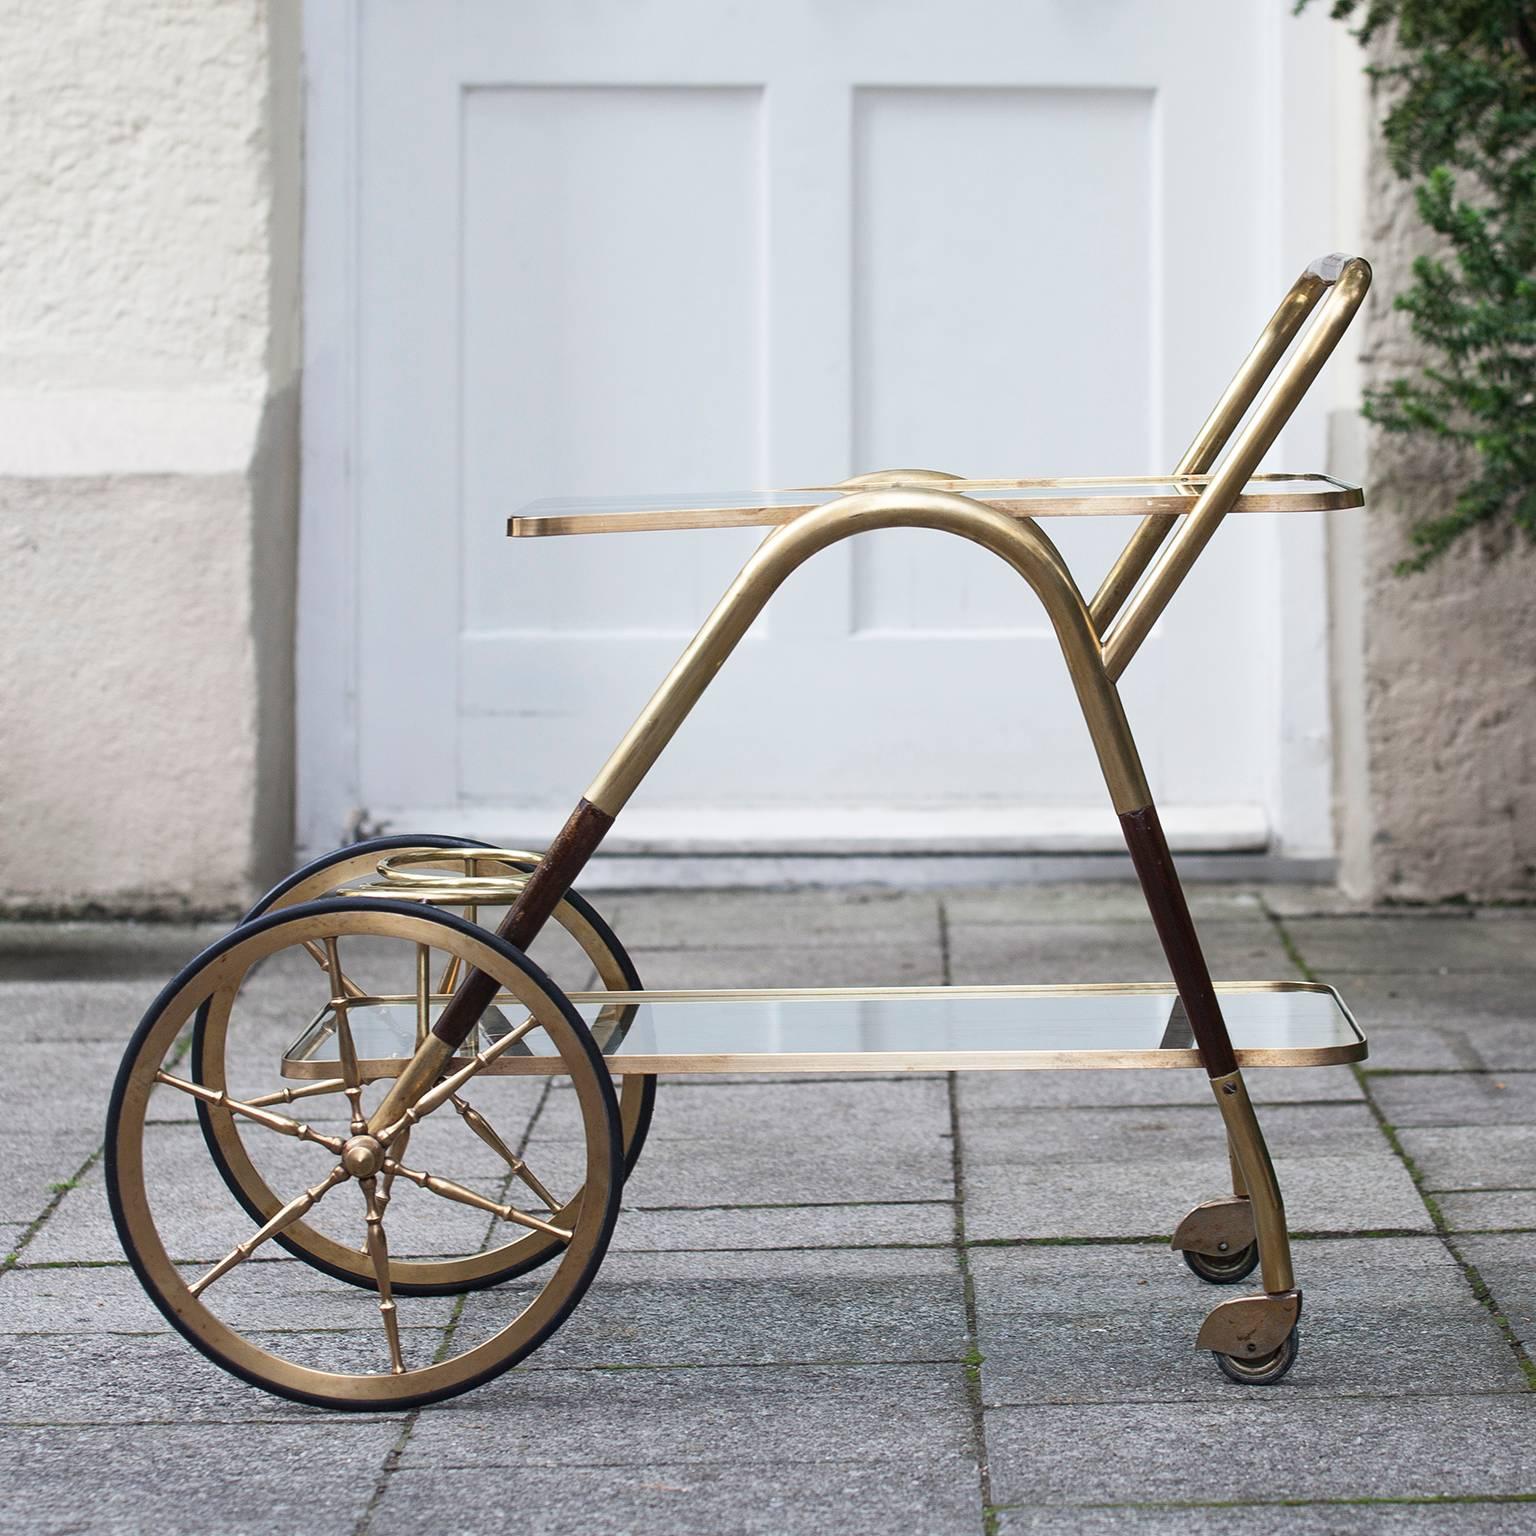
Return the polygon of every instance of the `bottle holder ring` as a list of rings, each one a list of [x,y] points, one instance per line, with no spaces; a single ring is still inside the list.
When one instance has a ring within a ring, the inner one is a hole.
[[[401,900],[415,900],[434,905],[504,905],[518,898],[542,855],[521,850],[467,846],[460,848],[428,848],[404,850],[379,860],[377,880],[350,889],[349,894]]]

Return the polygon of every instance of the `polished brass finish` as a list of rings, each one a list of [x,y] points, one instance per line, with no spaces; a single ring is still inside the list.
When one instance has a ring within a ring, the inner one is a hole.
[[[237,1244],[229,1253],[188,1288],[194,1297],[200,1295],[213,1283],[249,1257],[264,1243],[290,1227],[310,1211],[330,1190],[350,1176],[347,1168],[338,1165],[318,1184],[304,1192],[279,1210],[249,1238]]]
[[[397,1118],[390,1120],[388,1114],[397,1094],[388,1095],[376,1115],[384,1124],[378,1132],[379,1139],[387,1145],[457,1094],[459,1090],[505,1052],[518,1043],[539,1024],[531,1015],[527,1020],[474,1056],[465,1065],[433,1084],[431,1088],[419,1094],[413,1094]],[[447,1064],[447,1047],[437,1042],[438,1069]],[[422,1057],[421,1047],[402,1075],[402,1080]]]
[[[155,1072],[155,1082],[176,1088],[212,1107],[254,1122],[272,1131],[321,1146],[339,1155],[344,1145],[342,1139],[317,1132],[307,1124],[263,1110],[254,1105],[233,1099],[227,1092],[192,1083],[163,1070]]]
[[[1199,477],[1210,468],[1317,303],[1337,277],[1326,277],[1322,261],[1312,263],[1293,285],[1269,321],[1255,345],[1174,469],[1175,476]],[[1089,604],[1096,628],[1102,635],[1135,587],[1178,518],[1176,513],[1155,513],[1142,521]],[[1240,511],[1247,496],[1240,496],[1230,510]]]
[[[1104,663],[1110,678],[1118,679],[1308,389],[1362,303],[1371,283],[1371,270],[1366,262],[1351,258],[1344,263],[1312,327],[1296,345],[1255,410],[1223,458],[1170,543],[1159,554],[1144,579],[1104,636]]]
[[[1053,542],[1028,518],[1016,519],[974,500],[934,489],[862,490],[804,513],[772,532],[748,561],[586,793],[586,800],[612,817],[621,809],[744,634],[781,583],[812,554],[850,536],[885,527],[922,527],[966,537],[1004,559],[1038,593],[1054,628],[1117,811],[1145,806],[1151,798],[1117,692],[1106,673],[1097,638],[1084,601]]]
[[[614,1048],[603,1037],[602,1016],[652,1002],[717,1002],[721,1004],[842,999],[875,1002],[892,999],[1139,995],[1177,996],[1176,989],[1167,982],[1090,984],[887,987],[584,991],[567,994],[576,1006],[598,1005],[603,1011],[591,1028],[614,1076],[695,1075],[753,1072],[901,1073],[964,1070],[1162,1069],[1203,1067],[1199,1049],[1159,1047],[1142,1050],[1020,1048],[990,1051],[950,1048],[920,1051],[864,1050],[843,1053],[741,1052],[652,1055]],[[1331,997],[1353,1037],[1345,1044],[1309,1047],[1249,1047],[1236,1050],[1238,1065],[1251,1068],[1339,1065],[1365,1059],[1369,1048],[1353,1017],[1334,989],[1318,982],[1222,982],[1218,994],[1285,992],[1322,993]],[[498,1055],[483,1068],[488,1075],[542,1076],[558,1069],[548,1057]],[[297,1078],[331,1073],[333,1059],[309,1059],[291,1052],[282,1059],[283,1074]],[[365,1081],[397,1076],[410,1058],[364,1058],[359,1065]],[[461,1070],[470,1058],[454,1057],[448,1065]]]
[[[472,1131],[506,1163],[511,1174],[526,1184],[551,1211],[558,1210],[558,1203],[545,1186],[529,1168],[525,1160],[517,1156],[483,1116],[456,1093],[449,1101]]]
[[[924,471],[892,470],[858,476],[837,486],[806,488],[804,499],[792,504],[701,507],[610,512],[530,513],[508,519],[508,536],[520,538],[779,526],[854,489],[932,488],[953,491],[1016,517],[1052,517],[1139,516],[1163,519],[1165,528],[1192,504],[1207,477],[1195,474],[965,479]],[[1254,475],[1229,510],[1235,513],[1336,511],[1364,505],[1361,489],[1326,475],[1274,473]],[[1124,487],[1124,494],[1081,494],[1102,486]],[[1308,490],[1279,490],[1277,482],[1309,482]],[[1168,491],[1173,481],[1188,486],[1188,495]],[[1040,496],[1040,489],[1060,490],[1060,495]]]
[[[1174,1251],[1188,1251],[1215,1256],[1227,1256],[1247,1247],[1255,1241],[1255,1225],[1250,1201],[1245,1198],[1229,1198],[1201,1203],[1188,1213],[1175,1229],[1170,1246]]]
[[[342,1164],[349,1176],[360,1179],[368,1178],[378,1171],[384,1159],[384,1149],[380,1141],[366,1134],[355,1135],[344,1144],[342,1151]]]
[[[1273,1165],[1240,1071],[1210,1081],[1231,1145],[1248,1188],[1265,1292],[1272,1294],[1291,1292],[1294,1281],[1284,1207]]]
[[[386,1159],[384,1166],[387,1171],[437,1195],[496,1216],[500,1219],[552,1236],[563,1242],[570,1242],[574,1234],[569,1230],[519,1210],[509,1204],[491,1200],[453,1181],[407,1167],[391,1159]]]
[[[1273,1354],[1283,1345],[1299,1320],[1302,1302],[1301,1291],[1289,1289],[1284,1292],[1254,1296],[1237,1297],[1217,1305],[1205,1319],[1198,1333],[1195,1347],[1239,1359],[1262,1359]]]

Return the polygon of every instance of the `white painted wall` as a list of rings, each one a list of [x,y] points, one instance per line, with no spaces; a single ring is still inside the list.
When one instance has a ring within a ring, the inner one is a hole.
[[[0,9],[0,623],[0,900],[11,906],[229,904],[287,860],[291,843],[291,658],[298,356],[300,70],[298,13],[290,0],[136,0],[133,5],[15,0]]]

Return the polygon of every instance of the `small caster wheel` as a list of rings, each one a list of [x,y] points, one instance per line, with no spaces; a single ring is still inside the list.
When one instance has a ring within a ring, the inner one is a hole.
[[[1189,1269],[1199,1278],[1208,1283],[1221,1285],[1236,1284],[1247,1278],[1259,1264],[1258,1243],[1253,1242],[1223,1254],[1207,1254],[1188,1249],[1182,1250],[1182,1256]]]
[[[1231,1380],[1242,1385],[1268,1385],[1280,1381],[1294,1365],[1299,1350],[1299,1330],[1294,1327],[1276,1350],[1264,1356],[1247,1358],[1212,1352],[1219,1369]]]

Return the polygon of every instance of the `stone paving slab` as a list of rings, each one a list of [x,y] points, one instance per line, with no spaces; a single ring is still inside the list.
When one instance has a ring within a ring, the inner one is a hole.
[[[106,1109],[123,1051],[117,1042],[50,1042],[22,1042],[7,1046],[5,1060],[7,1087],[6,1133],[37,1134],[56,1130],[83,1131],[99,1142]]]
[[[190,1424],[172,1419],[140,1424],[81,1427],[38,1426],[0,1430],[0,1467],[25,1468],[23,1477],[10,1482],[0,1528],[36,1536],[75,1536],[82,1532],[155,1532],[159,1536],[206,1536],[211,1530],[235,1536],[270,1536],[274,1532],[304,1532],[306,1536],[353,1536],[375,1490],[372,1469],[381,1464],[401,1431],[397,1419],[352,1420],[333,1417],[301,1423]],[[321,1468],[340,1468],[340,1474],[318,1475]]]
[[[989,1410],[985,1417],[994,1504],[1085,1504],[1180,1501],[1214,1488],[1233,1506],[1296,1497],[1312,1499],[1415,1498],[1528,1494],[1536,1487],[1536,1420],[1529,1395],[1309,1399],[1286,1391],[1283,1383],[1273,1389],[1237,1387],[1221,1402],[1008,1407]],[[1230,1508],[1228,1518],[1245,1522],[1251,1519]]]
[[[1333,960],[1387,1074],[1251,1072],[1296,1230],[1426,1234],[1302,1238],[1295,1252],[1306,1303],[1298,1368],[1275,1389],[1233,1387],[1190,1344],[1201,1316],[1231,1291],[1201,1285],[1163,1245],[1100,1240],[1164,1234],[1190,1204],[1227,1188],[1221,1121],[1195,1073],[928,1077],[668,1084],[603,1271],[567,1326],[521,1368],[462,1399],[412,1415],[363,1420],[290,1405],[227,1377],[167,1329],[119,1259],[96,1165],[73,1191],[54,1193],[95,1151],[116,1056],[144,1003],[213,930],[126,925],[0,925],[0,1048],[28,1045],[21,1099],[36,1134],[0,1138],[0,1241],[48,1214],[0,1291],[0,1434],[0,1530],[294,1530],[374,1536],[405,1530],[668,1531],[1102,1531],[1452,1532],[1532,1531],[1532,1504],[1338,1502],[1536,1494],[1536,1412],[1517,1358],[1445,1244],[1361,1092],[1395,1122],[1453,1228],[1536,1226],[1536,1134],[1494,1083],[1534,1066],[1536,913],[1357,914],[1325,893],[1210,886],[1192,894],[1219,968],[1288,977],[1287,934],[1314,970]],[[966,959],[998,966],[997,980],[1104,978],[1109,954],[1135,979],[1166,974],[1136,890],[1113,885],[1009,891],[625,895],[603,904],[653,985],[937,982]],[[247,1264],[228,1283],[259,1339],[296,1348],[304,1326],[349,1369],[381,1361],[375,1300],[278,1259]],[[1530,1232],[1454,1238],[1522,1339],[1532,1331]],[[231,1207],[200,1152],[188,1102],[167,1094],[161,1136],[192,1227]],[[263,1081],[315,979],[300,965],[279,975],[247,1018],[237,1049]],[[554,1175],[580,1174],[566,1093],[506,1108]],[[412,1146],[431,1170],[494,1187],[500,1168],[450,1127],[426,1128]],[[532,1280],[470,1298],[463,1338],[491,1329],[531,1290]],[[407,1352],[432,1347],[453,1302],[404,1299]],[[1157,1507],[1190,1499],[1189,1468],[1215,1457],[1223,1473],[1221,1510]],[[973,1385],[956,1223],[964,1230],[983,1360]],[[273,1176],[322,1170],[324,1155],[281,1141]],[[985,1400],[992,1527],[979,1474],[975,1391]],[[331,1125],[340,1106],[319,1102],[305,1116]],[[432,1201],[432,1233],[457,1209]],[[953,1187],[958,1122],[963,1203]],[[1027,1230],[1052,1242],[1004,1244]]]
[[[55,1187],[73,1179],[101,1143],[100,1126],[74,1123],[33,1131],[0,1130],[0,1167],[6,1171],[0,1181],[0,1221],[24,1226],[38,1219],[60,1193]]]
[[[824,1084],[813,1079],[794,1084],[728,1086],[660,1096],[646,1148],[626,1187],[626,1201],[642,1206],[844,1203],[855,1201],[946,1200],[954,1196],[947,1083],[931,1079]],[[529,1145],[529,1158],[543,1145],[537,1128]]]
[[[1145,1110],[991,1110],[969,1113],[962,1124],[967,1236],[974,1239],[1119,1237],[1168,1233],[1191,1205],[1230,1190],[1230,1174],[1220,1120],[1213,1109],[1152,1107]],[[1278,1172],[1291,1228],[1298,1231],[1431,1230],[1431,1221],[1407,1172],[1386,1144],[1364,1105],[1271,1105],[1262,1122]]]
[[[1430,1026],[1379,1024],[1357,1015],[1357,1021],[1367,1038],[1368,1055],[1362,1067],[1368,1077],[1398,1071],[1482,1071],[1487,1066],[1467,1032]]]
[[[320,1412],[264,1394],[255,1397],[251,1389],[204,1358],[176,1334],[159,1332],[141,1335],[82,1334],[76,1337],[0,1335],[0,1424],[37,1423],[134,1425],[147,1422],[174,1424],[215,1423],[261,1417],[282,1422],[319,1418]]]
[[[162,1141],[179,1140],[155,1166],[162,1180],[155,1188],[168,1192],[153,1206],[161,1237],[172,1257],[179,1261],[210,1263],[250,1236],[255,1226],[223,1185],[208,1158],[198,1131],[194,1126],[160,1127]],[[104,1165],[99,1159],[76,1188],[63,1196],[53,1216],[26,1247],[24,1257],[28,1264],[81,1262],[123,1256],[106,1199]],[[489,1221],[479,1212],[397,1183],[391,1218],[398,1254],[478,1252]],[[275,1162],[287,1172],[275,1185],[288,1196],[321,1180],[335,1162],[326,1151],[283,1140]],[[312,1224],[334,1236],[361,1242],[364,1215],[362,1198],[354,1187],[335,1190],[312,1214]],[[462,1181],[483,1194],[496,1195],[503,1181],[470,1171]]]
[[[529,1371],[511,1373],[420,1418],[398,1462],[407,1468],[518,1467],[555,1464],[605,1466],[883,1463],[940,1466],[959,1482],[975,1477],[973,1429],[963,1366],[943,1365],[799,1365],[765,1368],[729,1368]]]
[[[193,925],[117,922],[71,922],[49,923],[0,921],[0,983],[21,982],[64,983],[72,987],[110,982],[137,981],[149,983],[139,1013],[171,977],[207,945],[227,931],[227,925],[217,923]]]
[[[862,949],[903,945],[919,939],[936,939],[939,931],[939,896],[883,888],[867,890],[800,890],[790,894],[743,891],[722,900],[717,893],[690,891],[655,891],[611,902],[610,923],[628,951],[728,950],[753,947],[781,952],[803,948]],[[648,987],[656,985],[642,968]]]
[[[120,1055],[148,1006],[172,972],[160,976],[122,981],[99,981],[79,976],[60,980],[0,980],[0,1009],[7,1044],[74,1042],[113,1046]]]
[[[962,1362],[969,1348],[962,1279],[954,1250],[610,1254],[584,1301],[563,1328],[529,1362],[530,1368],[691,1365],[696,1366],[934,1361]],[[509,1294],[521,1286],[474,1294],[465,1301],[464,1326],[507,1313]]]
[[[1405,1127],[1399,1134],[1406,1153],[1418,1167],[1429,1190],[1524,1189],[1536,1188],[1536,1126],[1527,1123],[1481,1127]]]
[[[62,1336],[165,1333],[172,1331],[125,1262],[74,1266],[20,1267],[6,1279],[0,1311],[0,1334],[56,1334]],[[301,1325],[369,1331],[377,1319],[372,1293],[319,1276],[298,1261],[273,1250],[274,1258],[256,1257],[219,1282],[219,1304],[253,1328],[282,1329]],[[456,1304],[453,1297],[412,1297],[400,1299],[403,1326],[440,1328],[448,1323]]]
[[[954,1201],[765,1206],[748,1204],[696,1209],[634,1208],[625,1200],[610,1249],[619,1252],[845,1248],[861,1246],[946,1246],[953,1241]]]
[[[1232,1536],[1235,1521],[1271,1536],[1529,1536],[1536,1531],[1536,1504],[1525,1502],[1450,1502],[1433,1500],[1409,1505],[1370,1501],[1284,1505],[1271,1504],[1141,1507],[1002,1510],[995,1525],[999,1536],[1049,1536],[1069,1532],[1079,1536]]]
[[[1465,1193],[1440,1193],[1435,1198],[1443,1217],[1452,1231],[1477,1231],[1493,1229],[1523,1229],[1536,1232],[1536,1188],[1523,1190],[1506,1190]]]
[[[1385,1075],[1372,1083],[1372,1095],[1389,1121],[1397,1127],[1444,1126],[1528,1125],[1536,1120],[1536,1073],[1465,1073]]]
[[[1458,1246],[1465,1259],[1473,1266],[1497,1299],[1501,1312],[1518,1340],[1528,1353],[1536,1355],[1536,1234],[1523,1234],[1471,1236],[1461,1239]]]
[[[970,1255],[980,1329],[983,1397],[988,1407],[1031,1403],[1230,1400],[1234,1388],[1193,1341],[1206,1312],[1226,1299],[1260,1288],[1258,1275],[1247,1286],[1217,1287],[1200,1282],[1176,1255],[1161,1247],[1069,1245],[1065,1246],[973,1249]],[[1376,1397],[1454,1393],[1472,1376],[1484,1391],[1527,1392],[1526,1379],[1489,1311],[1475,1299],[1463,1271],[1436,1237],[1404,1239],[1329,1239],[1293,1244],[1298,1284],[1304,1293],[1300,1355],[1284,1384],[1285,1397],[1335,1399],[1344,1380],[1352,1394]]]
[[[1434,1027],[1480,1039],[1505,1028],[1529,1041],[1536,1036],[1536,999],[1527,970],[1488,971],[1478,975],[1472,986],[1462,973],[1428,974],[1395,965],[1383,973],[1350,972],[1339,988],[1366,1030],[1411,1025]],[[1413,938],[1419,930],[1407,926],[1399,931],[1402,938]],[[1516,1067],[1520,1061],[1508,1061],[1501,1065]]]
[[[950,977],[956,984],[1059,983],[1141,981],[1167,981],[1169,974],[1167,962],[1149,918],[1143,924],[1041,923],[1013,927],[996,924],[951,924],[949,931]],[[1281,980],[1297,978],[1298,973],[1273,925],[1261,917],[1201,922],[1199,931],[1212,975],[1219,980]]]
[[[1192,1069],[976,1072],[957,1075],[957,1092],[963,1113],[998,1108],[1064,1108],[1105,1106],[1211,1106],[1215,1101],[1204,1071]],[[1347,1065],[1310,1068],[1250,1069],[1244,1076],[1255,1104],[1361,1100],[1364,1092]]]
[[[1394,974],[1451,972],[1480,974],[1490,972],[1530,972],[1536,965],[1536,950],[1532,940],[1536,919],[1496,922],[1468,915],[1391,915],[1340,919],[1291,918],[1284,927],[1313,971],[1326,981],[1334,973],[1372,972]]]
[[[1140,889],[1132,880],[989,887],[959,888],[942,893],[944,907],[949,925],[1009,925],[1043,923],[1150,924],[1149,912]],[[1202,928],[1208,922],[1264,918],[1266,902],[1255,887],[1202,884],[1188,887],[1186,897],[1191,913]]]
[[[782,1536],[786,1531],[839,1532],[843,1536],[973,1536],[982,1529],[982,1511],[975,1472],[922,1458],[915,1463],[789,1460],[712,1465],[696,1463],[567,1467],[477,1467],[449,1472],[410,1468],[391,1474],[368,1527],[370,1536],[419,1536],[437,1529],[449,1509],[457,1536],[507,1536],[509,1511],[515,1511],[517,1530],[535,1536],[632,1536],[641,1531],[672,1536]]]
[[[736,947],[719,946],[706,949],[637,949],[630,954],[646,987],[655,990],[706,988],[804,988],[809,987],[938,985],[944,980],[944,954],[936,933],[890,946],[873,946],[850,940],[844,945],[802,946],[788,950],[744,944]]]

